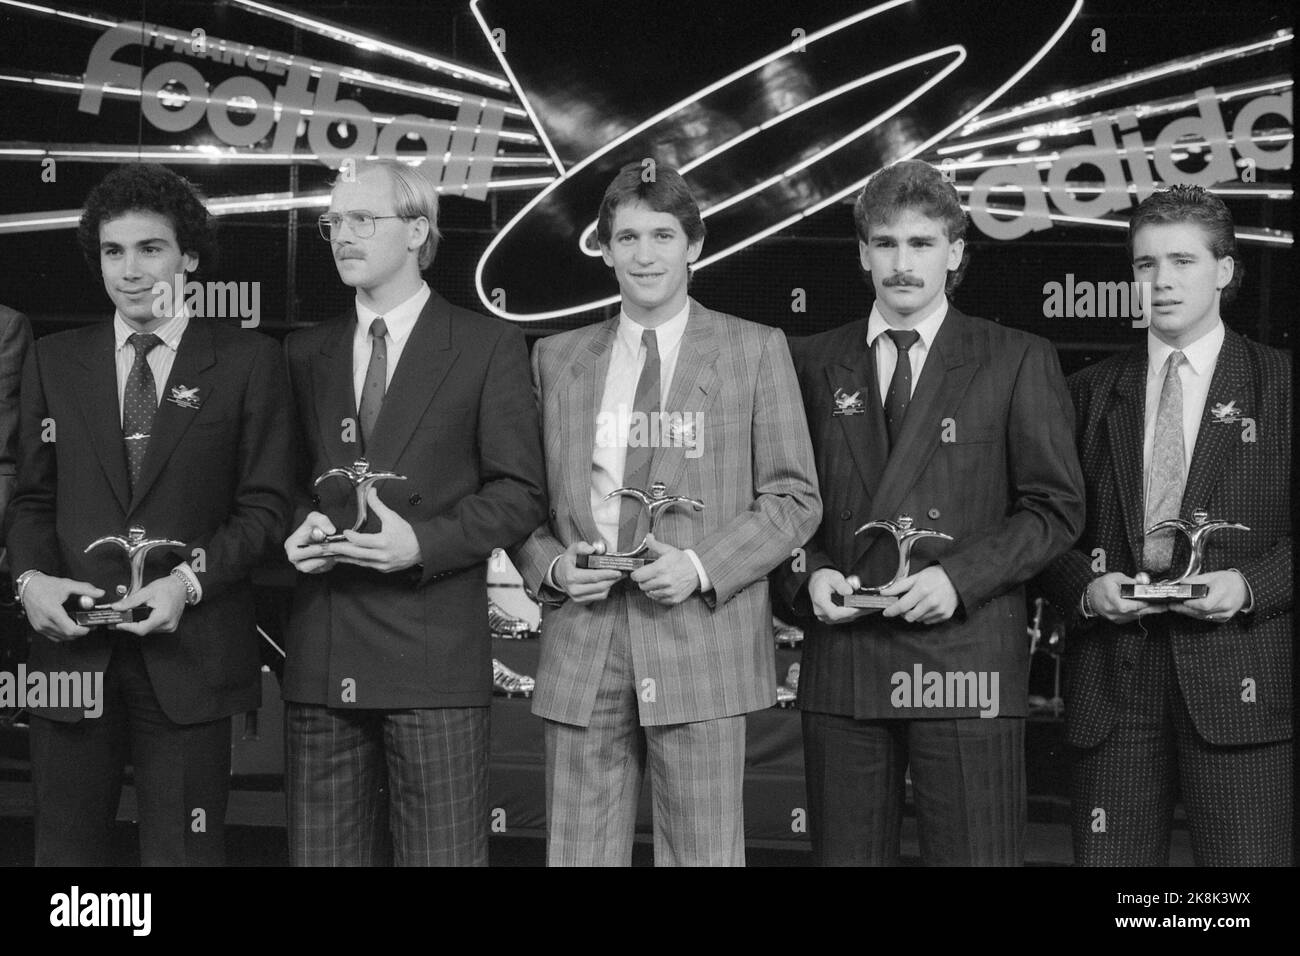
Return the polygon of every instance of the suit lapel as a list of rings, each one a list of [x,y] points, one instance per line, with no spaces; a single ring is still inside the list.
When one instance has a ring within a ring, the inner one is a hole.
[[[695,440],[698,444],[705,439],[701,416],[716,389],[718,373],[716,367],[719,352],[716,329],[708,311],[691,299],[687,325],[680,344],[668,399],[661,409],[670,414],[669,422],[676,421],[695,429]],[[663,481],[669,495],[680,493],[678,486],[686,463],[687,442],[661,434],[651,459],[650,482]]]
[[[567,442],[567,480],[565,486],[570,496],[570,513],[576,515],[584,541],[596,542],[601,540],[591,508],[592,458],[595,446],[596,420],[599,413],[618,323],[616,316],[590,329],[571,366],[568,387],[561,396],[560,420],[564,423]]]
[[[1242,422],[1218,422],[1212,413],[1216,405],[1226,406],[1233,402],[1241,418],[1256,418],[1254,388],[1241,336],[1227,329],[1225,337],[1211,381],[1200,423],[1180,510],[1180,516],[1188,520],[1197,508],[1206,507],[1211,500],[1234,449],[1242,443]],[[1231,515],[1211,515],[1212,518],[1235,520]]]
[[[334,321],[334,326],[323,342],[318,352],[313,355],[312,392],[320,438],[326,461],[332,467],[350,465],[360,456],[359,420],[355,397],[352,347],[356,317],[354,309]],[[356,442],[344,442],[344,421],[352,421]]]
[[[1107,431],[1110,447],[1110,455],[1116,483],[1116,496],[1121,504],[1126,535],[1136,567],[1141,567],[1145,534],[1144,519],[1143,445],[1146,378],[1148,355],[1146,347],[1132,349],[1120,370],[1113,388],[1112,400],[1107,412]]]
[[[460,352],[451,342],[450,306],[440,295],[432,293],[410,335],[387,390],[366,456],[373,466],[391,468],[395,466],[443,380]],[[352,381],[349,371],[348,382]]]
[[[198,415],[198,409],[185,407],[167,400],[175,387],[198,388],[197,397],[200,403],[210,400],[212,387],[210,378],[202,374],[216,362],[210,328],[204,320],[191,318],[184,333],[168,379],[163,388],[164,399],[160,404],[151,429],[151,433],[139,480],[133,489],[130,511],[135,510],[158,478],[181,438]]]
[[[96,455],[112,490],[125,514],[130,508],[129,478],[122,432],[120,402],[118,394],[113,324],[111,320],[102,323],[90,332],[88,347],[79,353],[79,358],[86,371],[84,375],[76,376],[74,383]]]
[[[867,320],[852,325],[852,339],[845,349],[841,361],[824,369],[831,394],[856,395],[863,409],[863,413],[836,416],[867,496],[873,499],[880,488],[880,480],[888,455],[888,438],[872,349],[866,344]]]
[[[894,518],[905,494],[914,486],[939,445],[942,418],[955,417],[963,397],[979,365],[978,354],[969,325],[962,314],[950,306],[925,362],[908,407],[898,443],[889,455],[872,508],[872,518]],[[855,550],[855,559],[860,558],[872,541],[884,540],[885,535],[866,536]]]

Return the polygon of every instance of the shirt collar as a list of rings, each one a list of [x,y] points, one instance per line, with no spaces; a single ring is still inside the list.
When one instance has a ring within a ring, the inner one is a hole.
[[[910,327],[919,333],[922,346],[928,351],[931,347],[948,310],[948,301],[944,293],[936,298],[930,309],[920,321]],[[893,326],[888,325],[877,304],[873,303],[868,323],[867,336],[867,344],[869,349],[878,337]]]
[[[187,312],[183,307],[181,313],[165,322],[153,330],[153,334],[157,335],[163,344],[174,352],[178,350],[181,339],[188,325],[189,319]],[[128,340],[131,335],[136,334],[137,330],[128,325],[120,310],[115,310],[114,321],[115,349],[120,350],[128,346]]]
[[[395,345],[400,345],[408,337],[431,295],[431,291],[426,282],[422,281],[419,289],[410,297],[382,314],[366,307],[358,300],[355,305],[359,329],[362,334],[368,334],[370,326],[374,319],[380,317],[384,319],[387,335]]]
[[[689,297],[682,310],[666,322],[655,328],[657,346],[660,356],[670,353],[677,346],[685,332],[690,310],[690,302]],[[635,355],[640,347],[643,333],[646,328],[628,317],[625,311],[620,311],[618,327],[618,336],[631,351]]]
[[[1191,371],[1198,376],[1205,374],[1214,364],[1220,351],[1226,336],[1224,324],[1221,319],[1211,330],[1189,345],[1179,350],[1162,341],[1148,328],[1147,341],[1149,361],[1148,375],[1158,375],[1162,372],[1169,357],[1175,351],[1182,352]]]

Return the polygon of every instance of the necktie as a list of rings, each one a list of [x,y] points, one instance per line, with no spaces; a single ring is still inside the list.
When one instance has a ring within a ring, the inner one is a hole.
[[[1185,458],[1182,389],[1178,368],[1186,359],[1182,352],[1176,351],[1169,356],[1157,410],[1145,513],[1145,527],[1179,516],[1185,481]],[[1171,565],[1175,531],[1170,529],[1145,538],[1143,555],[1145,567],[1151,571],[1166,571]]]
[[[658,413],[660,405],[660,361],[655,330],[643,331],[642,343],[646,351],[645,362],[638,381],[634,400],[633,419],[646,422],[646,427],[640,430],[643,436],[654,433],[649,427],[649,417]],[[627,447],[622,486],[648,490],[650,466],[653,451],[648,441]],[[640,503],[633,498],[624,496],[621,500],[619,531],[617,548],[621,553],[630,550],[637,542],[637,529],[643,509]]]
[[[386,324],[382,318],[375,318],[370,325],[371,347],[371,354],[362,389],[359,412],[363,449],[369,445],[379,415],[386,391],[387,379],[387,369]]]
[[[912,374],[908,351],[920,338],[918,331],[889,329],[885,332],[893,341],[897,350],[897,360],[887,393],[884,407],[891,451],[896,444],[901,431],[912,390]]]
[[[158,404],[158,397],[154,375],[146,357],[152,349],[162,343],[157,335],[149,333],[134,333],[126,340],[135,350],[134,361],[127,378],[123,399],[123,433],[128,465],[130,487],[134,488],[140,477]]]

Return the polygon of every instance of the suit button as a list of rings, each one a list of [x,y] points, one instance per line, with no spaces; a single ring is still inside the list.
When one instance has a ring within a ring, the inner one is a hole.
[[[1124,670],[1129,671],[1133,670],[1135,666],[1135,662],[1131,659],[1123,659],[1121,663]]]
[[[555,519],[558,517],[556,509],[552,508],[549,513],[551,518]]]
[[[410,505],[417,505],[421,503],[422,497],[419,493],[415,493],[410,496],[408,500]]]
[[[840,513],[841,520],[848,520],[852,517],[853,513],[851,509],[845,509]]]
[[[928,518],[933,519],[931,520],[940,518],[941,514],[940,510],[936,508],[931,508],[927,513]]]
[[[320,498],[319,494],[312,494],[311,499],[313,506],[319,507],[320,503]]]

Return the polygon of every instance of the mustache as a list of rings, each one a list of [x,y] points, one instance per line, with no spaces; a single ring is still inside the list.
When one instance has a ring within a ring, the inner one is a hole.
[[[888,288],[912,286],[918,288],[924,288],[924,280],[908,275],[899,275],[897,276],[891,276],[883,280],[882,285]]]

